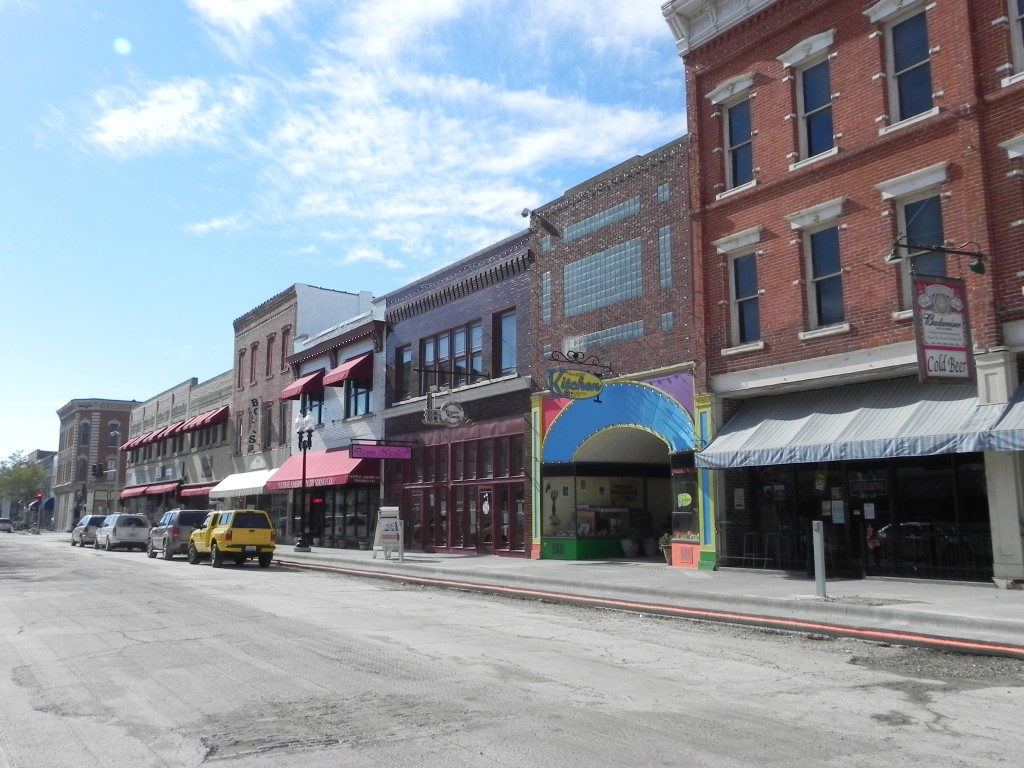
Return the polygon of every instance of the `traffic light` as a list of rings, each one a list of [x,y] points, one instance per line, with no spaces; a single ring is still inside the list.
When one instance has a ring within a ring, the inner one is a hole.
[[[92,470],[94,477],[99,478],[105,476],[105,468],[100,464],[94,464]]]

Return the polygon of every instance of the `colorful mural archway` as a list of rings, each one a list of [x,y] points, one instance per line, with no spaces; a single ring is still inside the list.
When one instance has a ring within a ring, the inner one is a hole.
[[[543,463],[572,462],[580,448],[590,439],[603,430],[615,427],[633,427],[654,433],[665,441],[670,452],[693,451],[695,446],[695,434],[693,420],[683,403],[659,389],[644,383],[628,382],[607,385],[598,398],[572,401],[560,400],[563,406],[551,422],[544,439]]]
[[[674,530],[681,515],[697,515],[695,475],[693,456],[696,444],[693,376],[687,369],[668,373],[608,383],[596,398],[575,399],[540,396],[536,401],[539,426],[537,458],[538,482],[534,487],[536,516],[534,534],[540,558],[585,559],[636,555],[631,543],[653,544],[663,534]],[[697,529],[696,518],[684,528]]]

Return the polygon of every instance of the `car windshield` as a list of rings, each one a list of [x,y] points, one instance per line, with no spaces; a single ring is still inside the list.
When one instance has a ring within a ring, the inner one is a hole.
[[[197,526],[205,520],[207,513],[203,511],[196,511],[194,512],[181,512],[178,518],[178,524],[188,526]]]
[[[242,528],[271,528],[270,524],[266,515],[249,512],[239,512],[234,514],[233,519],[232,526]]]
[[[147,522],[140,518],[128,517],[130,518],[123,518],[119,523],[127,527],[139,527],[148,526]]]

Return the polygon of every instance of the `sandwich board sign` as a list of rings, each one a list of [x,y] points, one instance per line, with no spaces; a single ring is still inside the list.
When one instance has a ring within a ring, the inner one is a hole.
[[[403,529],[399,507],[379,507],[373,543],[373,558],[376,559],[379,546],[384,555],[384,559],[390,559],[392,553],[397,551],[399,561],[404,563],[404,548]]]

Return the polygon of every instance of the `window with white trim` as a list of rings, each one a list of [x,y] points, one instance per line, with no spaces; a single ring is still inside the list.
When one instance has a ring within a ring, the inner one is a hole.
[[[753,173],[751,103],[749,97],[729,105],[723,105],[723,120],[725,132],[726,187],[730,189],[744,185],[753,180]]]
[[[751,252],[738,255],[730,258],[731,290],[731,317],[733,344],[737,346],[754,342],[760,340],[759,298],[756,254]]]
[[[887,53],[887,75],[889,86],[889,109],[892,122],[902,121],[931,110],[933,106],[933,89],[930,63],[931,59],[926,14],[923,9],[909,16],[898,17],[886,25],[885,34]]]
[[[900,249],[903,293],[902,306],[906,309],[911,308],[912,287],[910,282],[911,270],[915,273],[944,277],[947,273],[946,254],[928,251],[928,246],[942,246],[945,239],[940,195],[933,189],[932,191],[901,199],[897,201],[901,242],[909,245],[910,249]]]
[[[1010,32],[1014,72],[1019,73],[1024,72],[1024,0],[1009,0],[1009,6]]]
[[[834,225],[811,231],[805,231],[804,240],[807,268],[808,302],[810,328],[815,329],[843,323],[845,318],[841,264],[839,242],[839,226]]]
[[[826,58],[797,70],[797,100],[799,119],[800,157],[804,159],[818,155],[834,148],[834,138],[832,100],[829,60]]]

